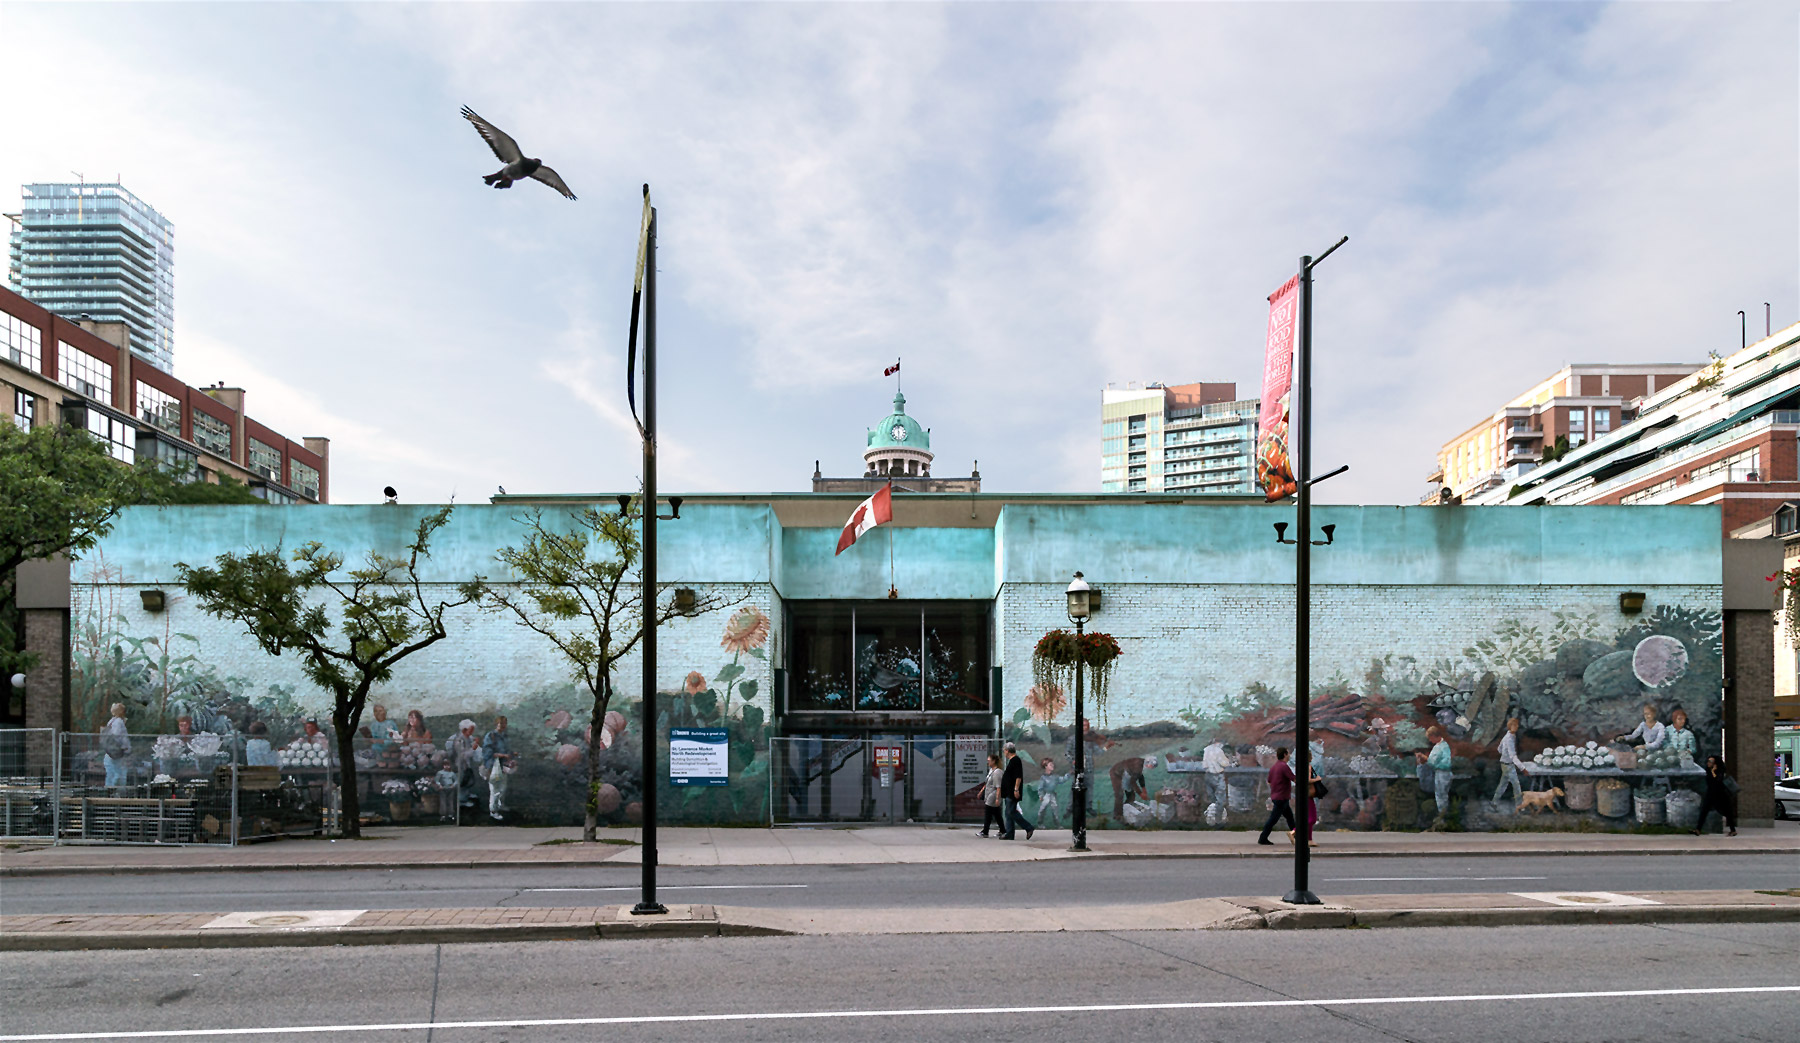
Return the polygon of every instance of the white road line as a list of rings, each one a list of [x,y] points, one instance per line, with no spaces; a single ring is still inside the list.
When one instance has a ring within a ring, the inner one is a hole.
[[[1325,881],[1329,883],[1342,882],[1409,882],[1432,881],[1544,881],[1550,878],[1542,876],[1494,876],[1478,877],[1456,876],[1418,876],[1416,877],[1372,877],[1350,878],[1333,878]]]
[[[810,885],[800,884],[726,885],[675,885],[657,884],[657,890],[726,889],[788,889],[805,888]],[[522,891],[529,893],[605,892],[636,891],[641,890],[639,885],[621,886],[570,887],[560,888],[527,888]]]
[[[0,1035],[0,1042],[169,1038],[426,1030],[431,1029],[505,1029],[509,1028],[887,1018],[1195,1010],[1325,1007],[1562,1000],[1800,993],[1800,985],[1785,985],[1503,994],[1439,995],[1313,999],[1252,1000],[1111,1004],[730,1013],[361,1024],[318,1025]]]

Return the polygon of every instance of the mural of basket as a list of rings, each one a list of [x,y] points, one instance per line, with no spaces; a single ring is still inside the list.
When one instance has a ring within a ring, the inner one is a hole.
[[[1256,785],[1256,779],[1247,777],[1231,777],[1228,784],[1227,808],[1232,812],[1248,812],[1253,808]]]
[[[1663,824],[1665,820],[1665,805],[1666,797],[1660,794],[1655,794],[1648,796],[1639,796],[1635,798],[1636,817],[1640,823],[1651,825]]]
[[[1665,799],[1667,825],[1690,830],[1699,826],[1701,799],[1699,794],[1689,790],[1672,790]]]
[[[1595,784],[1595,806],[1597,813],[1604,817],[1617,819],[1629,816],[1632,811],[1632,791],[1630,785],[1621,779],[1603,779]]]
[[[1630,771],[1635,769],[1637,757],[1636,749],[1628,744],[1622,743],[1613,743],[1610,748],[1616,767],[1622,771]]]
[[[1564,802],[1570,811],[1590,811],[1595,808],[1596,796],[1596,784],[1592,778],[1565,778],[1563,785],[1565,791]]]

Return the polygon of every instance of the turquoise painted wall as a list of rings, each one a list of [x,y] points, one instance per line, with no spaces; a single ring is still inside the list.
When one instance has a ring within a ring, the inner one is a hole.
[[[135,507],[122,511],[113,532],[100,546],[107,561],[127,583],[174,583],[176,562],[209,563],[219,554],[279,545],[292,548],[312,539],[344,553],[352,566],[370,551],[398,555],[412,538],[419,519],[438,508],[434,505],[309,506],[295,509],[227,506]],[[659,524],[659,576],[666,582],[771,583],[775,574],[778,524],[770,507],[753,504],[697,504],[686,506],[680,519]],[[493,557],[496,548],[517,544],[522,537],[521,520],[531,508],[508,505],[457,505],[448,524],[434,537],[431,556],[421,571],[426,582],[460,582],[477,573],[502,581],[510,576]],[[570,508],[546,507],[546,518],[567,517]]]
[[[1315,525],[1336,524],[1335,544],[1313,549],[1313,578],[1317,584],[1488,585],[1542,584],[1707,585],[1720,583],[1722,539],[1716,506],[1645,507],[1333,507],[1315,509]],[[1151,504],[1025,505],[1004,507],[995,540],[1004,583],[1065,583],[1078,568],[1094,583],[1292,583],[1294,548],[1276,543],[1273,522],[1294,520],[1292,508],[1250,505],[1192,506]]]
[[[913,528],[884,526],[866,534],[840,556],[834,552],[842,529],[792,528],[782,531],[779,591],[787,599],[885,599],[889,588],[889,541],[891,533],[894,583],[902,599],[990,599],[996,594],[994,530],[971,528]]]

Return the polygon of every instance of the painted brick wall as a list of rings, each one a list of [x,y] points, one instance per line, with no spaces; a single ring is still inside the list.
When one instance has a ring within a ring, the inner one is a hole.
[[[372,699],[387,704],[397,717],[414,707],[430,715],[500,711],[537,692],[569,683],[573,678],[563,660],[546,640],[499,614],[464,607],[448,617],[449,638],[402,661]],[[236,624],[201,613],[195,600],[169,588],[164,613],[146,613],[137,595],[139,585],[110,582],[89,565],[76,566],[73,610],[77,631],[102,626],[136,638],[154,637],[179,655],[192,654],[224,676],[243,676],[254,694],[272,685],[291,686],[304,704],[320,713],[329,712],[331,697],[304,677],[301,660],[292,654],[270,658]],[[722,598],[728,607],[671,622],[658,632],[659,690],[679,691],[688,672],[700,671],[709,681],[732,656],[721,647],[722,627],[738,606],[751,606],[774,616],[774,589],[767,583],[696,585],[697,594]],[[745,678],[758,681],[757,703],[767,711],[773,673],[766,659],[740,656]],[[641,657],[635,652],[620,663],[615,680],[622,697],[631,701],[640,695]],[[455,597],[448,585],[426,585],[427,593]]]
[[[1197,706],[1210,709],[1258,681],[1291,698],[1294,666],[1294,612],[1291,586],[1118,584],[1103,587],[1103,606],[1088,627],[1117,637],[1123,652],[1114,670],[1109,722],[1113,726],[1177,720],[1181,710]],[[1390,654],[1426,661],[1463,659],[1464,650],[1489,637],[1508,619],[1549,630],[1558,610],[1592,617],[1598,631],[1609,636],[1633,621],[1620,612],[1616,586],[1358,586],[1314,587],[1312,675],[1316,686],[1339,674],[1356,684],[1374,659]],[[997,662],[1003,665],[1003,717],[1021,708],[1031,684],[1031,652],[1038,638],[1050,629],[1071,627],[1064,612],[1064,584],[1006,584],[999,597]],[[1719,586],[1647,587],[1646,614],[1661,604],[1718,608],[1722,594]]]

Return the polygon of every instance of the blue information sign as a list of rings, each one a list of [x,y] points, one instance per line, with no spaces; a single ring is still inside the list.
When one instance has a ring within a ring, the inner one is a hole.
[[[728,754],[728,734],[726,729],[705,729],[671,728],[669,743],[669,758],[670,784],[675,785],[725,786],[729,784]]]

